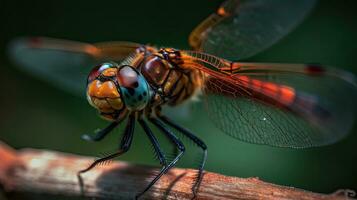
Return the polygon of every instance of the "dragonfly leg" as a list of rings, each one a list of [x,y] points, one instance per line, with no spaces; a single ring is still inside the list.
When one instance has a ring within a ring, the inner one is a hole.
[[[80,174],[84,173],[90,170],[99,164],[108,160],[114,159],[114,158],[119,156],[128,151],[130,147],[133,137],[134,130],[135,126],[135,115],[130,115],[126,126],[125,128],[124,135],[121,142],[119,150],[115,153],[111,154],[107,156],[96,160],[88,167],[78,172],[78,176],[80,176]]]
[[[111,123],[106,127],[102,129],[95,131],[95,135],[93,136],[86,134],[82,135],[82,139],[86,140],[87,141],[99,141],[101,140],[110,132],[121,122],[119,121],[115,121]]]
[[[198,146],[203,150],[203,156],[200,165],[198,169],[198,174],[195,183],[192,188],[192,191],[194,195],[193,199],[194,198],[195,198],[203,177],[203,172],[204,166],[206,162],[207,156],[207,147],[205,143],[200,139],[196,136],[190,131],[180,126],[164,115],[162,115],[160,106],[156,110],[156,116],[165,123],[174,128],[180,132],[191,140]]]
[[[161,177],[164,174],[177,163],[180,158],[181,158],[185,151],[185,148],[182,142],[168,129],[164,126],[162,122],[155,118],[153,118],[149,116],[148,119],[162,131],[177,147],[179,151],[179,152],[176,156],[168,165],[164,165],[162,169],[161,169],[159,173],[150,183],[144,190],[137,195],[136,194],[136,199],[138,198],[151,188]]]
[[[142,127],[144,131],[147,135],[149,139],[152,144],[155,151],[156,155],[159,160],[159,161],[162,166],[166,166],[167,165],[165,156],[159,145],[159,143],[158,141],[145,121],[140,116],[138,120],[139,123]]]

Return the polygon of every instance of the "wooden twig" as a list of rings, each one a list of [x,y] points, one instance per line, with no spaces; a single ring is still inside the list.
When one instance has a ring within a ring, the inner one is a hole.
[[[84,187],[81,189],[76,173],[80,170],[88,166],[93,160],[93,158],[44,150],[27,149],[15,151],[5,145],[0,143],[0,183],[7,193],[29,193],[53,195],[78,196],[94,197],[104,199],[133,199],[134,195],[143,189],[151,179],[158,169],[150,167],[133,165],[123,162],[114,162],[109,165],[98,167],[84,174],[83,177]],[[333,200],[349,199],[346,195],[341,195],[342,193],[328,195],[315,193],[290,187],[280,186],[264,182],[256,178],[242,178],[230,177],[214,173],[206,172],[198,194],[197,199],[275,199]],[[191,185],[195,177],[195,170],[175,168],[171,170],[148,192],[141,199],[192,199]]]

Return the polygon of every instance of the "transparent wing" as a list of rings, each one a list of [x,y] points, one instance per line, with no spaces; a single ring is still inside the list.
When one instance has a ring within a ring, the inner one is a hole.
[[[296,1],[276,0],[228,0],[223,3],[219,9],[194,29],[189,38],[189,43],[194,49],[208,53],[231,60],[244,59],[256,54],[272,45],[284,36],[288,34],[293,28],[297,26],[312,9],[316,1],[314,0],[300,0]]]
[[[204,79],[203,85],[204,97],[209,116],[217,126],[226,134],[243,141],[274,146],[299,148],[324,145],[336,142],[346,136],[353,125],[354,121],[357,84],[354,76],[347,72],[331,68],[324,68],[319,66],[258,63],[235,63],[202,53],[186,53],[182,53],[184,65],[192,66],[202,71]]]
[[[48,82],[57,87],[78,95],[85,96],[86,80],[91,69],[97,64],[104,61],[119,61],[131,53],[135,51],[135,49],[141,46],[140,44],[125,42],[109,42],[94,44],[95,45],[84,43],[58,39],[35,37],[37,38],[20,38],[11,42],[9,46],[9,53],[12,60],[22,69],[35,76]]]

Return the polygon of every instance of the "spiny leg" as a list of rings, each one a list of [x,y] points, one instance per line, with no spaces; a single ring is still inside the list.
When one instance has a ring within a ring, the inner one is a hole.
[[[159,160],[159,161],[162,166],[166,166],[167,165],[165,156],[159,145],[159,143],[158,141],[147,124],[142,118],[140,115],[138,121],[142,127],[144,131],[147,135],[154,148],[156,155]]]
[[[171,142],[174,148],[173,151],[173,153],[169,154],[169,157],[167,157],[167,156],[166,154],[166,159],[167,161],[172,160],[179,154],[179,150],[177,146],[175,141],[174,141],[166,134],[165,133],[166,138]],[[153,118],[152,115],[152,109],[150,108],[146,110],[145,111],[145,115],[150,122],[153,123],[152,118]]]
[[[158,120],[155,118],[149,117],[149,120],[155,125],[163,132],[164,132],[167,137],[178,147],[179,152],[177,156],[167,165],[164,166],[159,173],[150,183],[143,191],[136,196],[137,199],[139,197],[151,188],[161,177],[164,174],[171,168],[175,165],[182,156],[185,150],[184,146],[180,140],[168,129]]]
[[[166,173],[169,169],[173,167],[183,155],[185,151],[185,148],[183,144],[173,132],[164,125],[161,121],[156,118],[152,117],[149,117],[149,120],[165,134],[170,140],[173,144],[175,144],[179,152],[178,153],[173,160],[169,163],[165,172],[163,173]]]
[[[165,156],[159,145],[159,143],[158,141],[145,121],[143,120],[141,115],[140,114],[138,121],[139,123],[142,127],[144,131],[147,135],[154,148],[156,155],[159,160],[162,167],[159,174],[165,169],[167,165]],[[135,199],[137,199],[147,191],[153,184],[153,180],[142,192],[138,193],[135,197]]]
[[[82,135],[82,139],[89,141],[99,141],[101,140],[110,132],[121,122],[119,121],[115,121],[111,123],[106,127],[102,129],[95,131],[95,135],[93,136],[86,134]]]
[[[104,162],[108,160],[113,159],[118,156],[128,151],[130,147],[133,137],[134,130],[135,126],[135,115],[133,114],[132,113],[129,117],[127,124],[125,128],[124,134],[121,142],[119,150],[115,153],[111,154],[107,156],[94,161],[89,167],[78,172],[78,176],[80,176],[80,174],[84,173],[90,170],[102,162]]]
[[[198,175],[195,183],[192,188],[192,191],[194,195],[193,199],[194,198],[195,198],[197,194],[197,192],[203,177],[203,170],[207,157],[207,147],[205,143],[200,139],[188,130],[180,126],[167,117],[163,115],[162,115],[160,106],[156,110],[156,116],[165,123],[169,125],[177,130],[190,139],[203,150],[203,158],[200,164],[198,171]]]

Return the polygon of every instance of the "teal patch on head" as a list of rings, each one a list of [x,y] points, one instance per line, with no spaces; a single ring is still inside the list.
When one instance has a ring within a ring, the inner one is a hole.
[[[118,74],[117,76],[121,94],[124,102],[127,108],[134,111],[136,110],[140,110],[144,109],[147,104],[149,103],[150,99],[150,89],[148,84],[144,77],[137,71],[133,68],[129,66],[125,66],[120,69]]]

